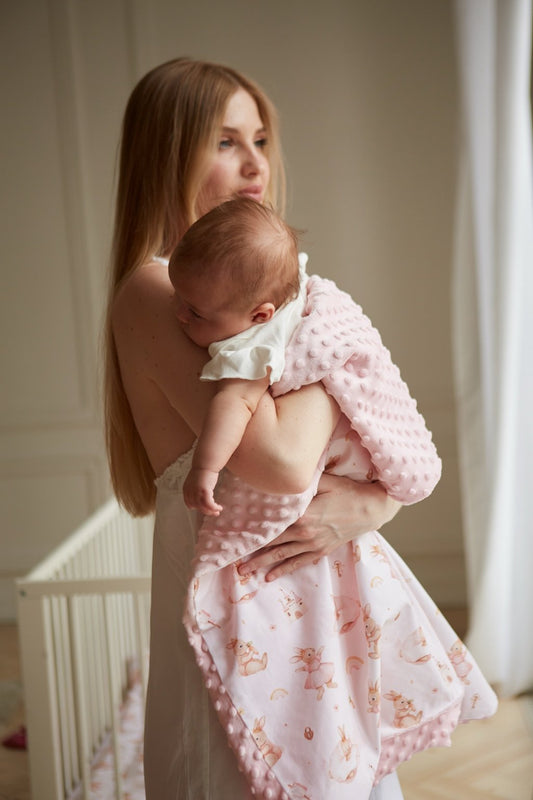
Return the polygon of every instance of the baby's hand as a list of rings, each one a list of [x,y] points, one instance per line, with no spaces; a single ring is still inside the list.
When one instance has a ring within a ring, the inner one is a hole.
[[[185,480],[183,486],[183,493],[185,502],[188,508],[195,509],[206,515],[218,516],[222,510],[222,506],[216,503],[214,499],[214,491],[218,478],[218,472],[206,469],[193,467],[190,471]]]

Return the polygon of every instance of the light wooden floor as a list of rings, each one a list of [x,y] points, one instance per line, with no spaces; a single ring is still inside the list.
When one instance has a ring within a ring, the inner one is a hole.
[[[533,800],[533,700],[522,699],[501,701],[497,714],[491,719],[460,726],[452,735],[452,747],[432,749],[419,754],[410,761],[402,765],[398,772],[405,800]]]
[[[461,726],[454,732],[452,748],[433,749],[417,755],[410,761],[400,767],[399,774],[405,800],[533,800],[533,697],[501,701],[498,712],[492,719]],[[30,800],[27,752],[0,748],[0,800]],[[0,625],[0,681],[16,681],[20,679],[16,626]],[[0,721],[0,739],[24,722],[24,707],[18,706],[8,720]],[[460,620],[456,620],[455,628],[460,631]]]

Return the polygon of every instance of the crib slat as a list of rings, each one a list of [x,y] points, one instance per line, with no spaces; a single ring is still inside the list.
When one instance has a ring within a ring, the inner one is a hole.
[[[82,642],[87,633],[78,608],[76,608],[76,598],[69,598],[69,616],[72,635],[72,650],[75,693],[77,733],[79,744],[79,764],[81,772],[81,785],[84,798],[89,798],[92,748],[92,743],[90,733],[90,709],[86,690],[87,682],[85,671],[85,656]]]
[[[123,800],[122,769],[120,753],[119,732],[119,724],[117,711],[117,707],[120,703],[120,698],[116,696],[116,672],[117,668],[114,632],[112,629],[111,612],[110,605],[113,598],[106,595],[104,598],[104,615],[107,638],[107,651],[108,679],[107,684],[109,688],[110,700],[110,704],[112,711],[111,721],[112,725],[112,740],[114,756],[115,771],[115,796],[116,800]]]
[[[57,697],[60,725],[61,743],[64,781],[67,793],[78,783],[80,777],[78,755],[76,721],[76,712],[74,700],[69,614],[65,597],[51,597],[51,614],[56,656],[57,692]]]
[[[31,785],[39,788],[39,800],[64,800],[60,739],[60,731],[56,701],[56,678],[53,660],[53,649],[48,600],[37,596],[28,595],[19,589],[18,604],[18,617],[23,681],[25,693],[25,708],[30,757],[30,771]]]
[[[103,616],[102,597],[94,597],[92,601],[92,632],[91,641],[92,645],[89,649],[89,656],[91,663],[92,688],[90,696],[94,698],[92,702],[97,733],[110,730],[110,723],[109,710],[107,706],[105,689],[107,676],[105,665],[105,634]]]

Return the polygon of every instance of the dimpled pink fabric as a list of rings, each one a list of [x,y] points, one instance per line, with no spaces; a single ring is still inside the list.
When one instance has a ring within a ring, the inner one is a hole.
[[[314,276],[309,279],[306,312],[288,347],[285,373],[273,389],[278,394],[321,379],[346,416],[338,427],[308,490],[300,495],[271,496],[255,491],[225,471],[216,492],[224,510],[218,518],[206,518],[200,530],[184,621],[199,666],[239,764],[255,796],[269,799],[366,800],[374,784],[414,753],[432,746],[450,744],[449,735],[458,722],[493,715],[498,701],[469,653],[399,556],[377,532],[367,533],[292,575],[267,584],[260,574],[242,579],[236,569],[241,560],[271,541],[302,514],[315,493],[325,462],[356,480],[380,480],[391,495],[407,505],[428,496],[440,477],[441,465],[429,432],[377,331],[350,298],[331,282]]]
[[[417,410],[416,404],[389,353],[382,343],[379,333],[348,294],[342,291],[331,281],[311,275],[308,284],[308,302],[305,315],[287,350],[285,370],[281,379],[274,387],[274,394],[282,394],[292,389],[321,380],[329,393],[335,398],[370,454],[373,467],[373,479],[378,479],[390,495],[404,504],[414,503],[429,495],[440,478],[441,463],[424,420]]]

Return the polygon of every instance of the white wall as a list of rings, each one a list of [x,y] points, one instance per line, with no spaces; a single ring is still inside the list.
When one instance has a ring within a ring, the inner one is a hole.
[[[354,295],[380,329],[432,430],[446,469],[443,480],[429,501],[403,511],[385,532],[441,604],[460,605],[465,601],[450,351],[449,293],[456,152],[457,107],[451,4],[446,0],[373,0],[334,0],[328,4],[303,0],[272,0],[267,4],[241,0],[180,2],[173,0],[20,0],[2,5],[0,82],[3,119],[0,134],[5,161],[0,221],[4,263],[2,322],[3,329],[0,486],[4,498],[0,565],[0,618],[13,615],[12,577],[25,572],[108,495],[97,386],[98,344],[112,212],[113,168],[121,114],[133,82],[155,64],[181,54],[228,63],[253,77],[268,91],[280,111],[291,188],[289,221],[308,230],[305,241],[313,270],[333,279]]]

